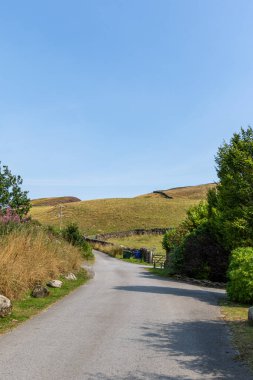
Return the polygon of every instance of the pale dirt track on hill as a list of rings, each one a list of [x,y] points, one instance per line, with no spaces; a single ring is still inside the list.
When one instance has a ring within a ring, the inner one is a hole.
[[[217,301],[225,293],[221,290],[209,289],[162,279],[149,274],[139,266],[118,261],[100,253],[96,253],[95,278],[87,285],[83,286],[66,298],[10,333],[0,337],[0,380],[35,380],[46,379],[50,380],[81,379],[99,380],[162,379],[180,380],[199,379],[225,379],[244,380],[253,379],[246,368],[233,358],[236,354],[229,341],[227,326],[220,319]]]

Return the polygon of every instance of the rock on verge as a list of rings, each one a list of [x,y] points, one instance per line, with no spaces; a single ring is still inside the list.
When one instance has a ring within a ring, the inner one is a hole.
[[[65,279],[70,280],[77,280],[76,276],[72,273],[69,273],[66,277],[65,275]]]
[[[40,284],[36,284],[31,293],[32,297],[39,298],[43,298],[49,295],[49,293],[48,289],[44,286]]]
[[[53,288],[61,288],[62,286],[62,281],[58,280],[52,280],[48,282],[47,285]]]
[[[11,314],[12,309],[12,305],[10,300],[6,297],[2,295],[0,295],[0,317],[4,317],[10,314]]]
[[[94,269],[91,267],[87,265],[84,265],[83,267],[82,265],[83,269],[87,272],[87,277],[90,279],[94,278],[95,274]]]
[[[248,311],[248,320],[252,325],[253,323],[253,306],[249,308]]]

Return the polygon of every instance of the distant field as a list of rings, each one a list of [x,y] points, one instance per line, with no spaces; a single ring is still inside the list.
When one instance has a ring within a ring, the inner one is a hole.
[[[162,246],[162,241],[163,235],[150,235],[146,234],[148,235],[137,235],[128,237],[120,238],[115,238],[107,239],[107,242],[108,241],[131,248],[140,248],[144,247],[150,249],[154,249],[155,247],[155,252],[158,253],[164,253],[165,255],[165,251]]]
[[[109,232],[126,231],[140,228],[149,229],[159,227],[173,227],[179,224],[185,216],[187,209],[196,204],[205,197],[207,189],[213,185],[196,186],[196,195],[194,195],[194,187],[182,189],[167,190],[172,192],[173,199],[167,199],[158,194],[149,194],[140,196],[133,198],[119,198],[84,201],[70,203],[66,203],[61,206],[63,215],[62,221],[64,225],[70,222],[77,222],[82,232],[87,235],[92,235]],[[41,206],[32,207],[31,214],[33,218],[38,219],[41,223],[59,226],[60,223],[59,218],[60,206]]]

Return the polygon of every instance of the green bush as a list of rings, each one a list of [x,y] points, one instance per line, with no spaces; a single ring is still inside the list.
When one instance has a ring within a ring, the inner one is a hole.
[[[79,228],[77,224],[75,223],[70,223],[64,228],[62,232],[62,237],[63,235],[64,239],[71,243],[73,245],[79,245],[83,239],[83,238],[79,230]]]
[[[63,229],[62,234],[63,238],[73,245],[78,246],[81,250],[84,257],[88,259],[93,257],[92,249],[90,245],[84,240],[84,238],[79,230],[79,228],[77,224],[76,223],[72,223],[68,225]]]
[[[197,228],[201,225],[207,222],[208,218],[208,205],[206,201],[202,201],[197,205],[193,206],[187,211],[187,215],[186,219],[182,222],[182,225],[186,231],[190,232]]]
[[[181,224],[175,229],[168,230],[163,237],[162,244],[163,248],[165,249],[167,253],[171,252],[173,249],[181,244],[187,232],[186,228]]]
[[[177,245],[179,246],[175,246],[171,251],[169,257],[169,261],[167,264],[167,268],[170,274],[183,274],[182,269],[183,265],[183,261],[184,257],[183,255],[184,253],[182,245]]]
[[[229,279],[227,287],[227,292],[231,300],[244,303],[253,303],[253,247],[244,247],[242,248],[238,248],[232,251],[230,265],[229,263],[228,276]]]
[[[208,223],[204,223],[190,233],[186,236],[182,245],[183,253],[182,268],[182,272],[188,276],[200,279],[207,279],[213,281],[219,281],[226,282],[226,274],[229,258],[229,252],[220,245]]]

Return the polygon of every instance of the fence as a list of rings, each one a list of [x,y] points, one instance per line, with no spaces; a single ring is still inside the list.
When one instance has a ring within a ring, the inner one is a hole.
[[[154,254],[153,257],[153,262],[154,268],[157,268],[159,266],[162,268],[164,268],[165,261],[166,259],[165,255],[158,254]]]

